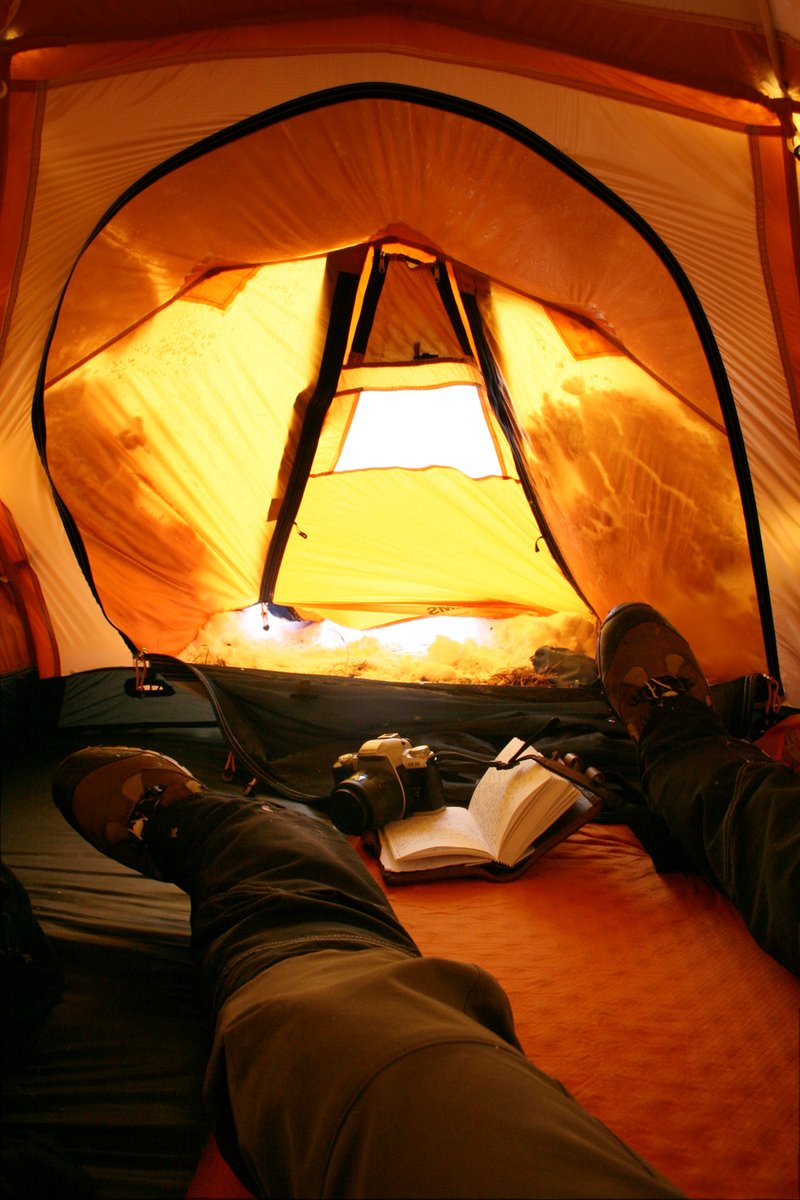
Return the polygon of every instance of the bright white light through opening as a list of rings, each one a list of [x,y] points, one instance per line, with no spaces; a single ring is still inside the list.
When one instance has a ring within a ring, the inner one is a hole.
[[[497,620],[467,617],[425,617],[364,632],[327,621],[299,623],[270,615],[268,633],[264,631],[260,604],[242,611],[216,614],[181,656],[185,661],[309,674],[352,676],[375,679],[456,683],[488,683],[497,673],[517,668],[530,672],[532,651],[541,646],[569,646],[590,656],[594,654],[596,634],[594,618],[584,614],[560,613],[542,617],[526,614]]]
[[[376,467],[422,468],[435,465],[452,467],[473,478],[502,475],[502,471],[482,409],[477,389],[469,384],[421,391],[362,392],[343,448],[335,468],[337,472]]]

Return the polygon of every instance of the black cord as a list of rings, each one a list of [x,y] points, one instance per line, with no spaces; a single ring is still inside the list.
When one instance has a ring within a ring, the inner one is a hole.
[[[444,751],[434,755],[436,762],[451,768],[461,765],[481,765],[501,770],[511,769],[524,761],[541,762],[543,756],[535,754],[522,756],[522,750],[527,749],[527,745],[523,745],[517,753],[508,762],[500,760],[466,752]]]

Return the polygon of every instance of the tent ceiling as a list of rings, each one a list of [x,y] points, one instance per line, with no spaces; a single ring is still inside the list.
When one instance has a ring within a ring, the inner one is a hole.
[[[623,217],[525,144],[487,124],[435,107],[374,98],[332,104],[283,120],[195,159],[135,196],[94,240],[80,260],[65,299],[48,361],[48,378],[58,377],[173,298],[212,268],[272,263],[312,257],[395,233],[445,253],[450,259],[516,290],[574,309],[610,332],[642,364],[706,414],[719,421],[717,398],[703,352],[682,297],[658,255]]]
[[[800,53],[796,44],[778,35],[797,29],[793,0],[667,0],[629,0],[615,5],[577,0],[538,3],[522,0],[404,0],[401,27],[396,24],[397,5],[391,0],[350,0],[345,9],[337,0],[315,0],[302,6],[304,23],[357,23],[363,36],[376,44],[412,45],[421,37],[416,24],[438,32],[440,26],[447,28],[449,44],[438,49],[440,58],[451,55],[480,37],[515,46],[523,57],[527,46],[590,60],[645,77],[668,80],[733,96],[763,97],[765,80],[778,74],[796,85],[800,82]],[[195,0],[170,4],[166,21],[162,5],[109,0],[99,7],[94,0],[29,0],[13,7],[6,35],[15,52],[79,43],[103,43],[181,35],[250,25],[278,27],[296,18],[295,9],[283,0]]]

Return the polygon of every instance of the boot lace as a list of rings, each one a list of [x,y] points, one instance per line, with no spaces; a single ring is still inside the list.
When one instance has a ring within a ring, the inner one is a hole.
[[[128,824],[129,836],[129,842],[138,845],[143,841],[145,827],[160,805],[163,794],[166,789],[167,784],[157,784],[146,789],[133,811]]]
[[[692,685],[692,681],[683,677],[666,675],[659,677],[650,677],[641,688],[636,691],[631,698],[632,702],[636,704],[653,704],[682,695],[690,691]]]

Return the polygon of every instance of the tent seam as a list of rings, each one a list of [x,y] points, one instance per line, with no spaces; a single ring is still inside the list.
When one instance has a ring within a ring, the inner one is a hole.
[[[471,70],[510,73],[519,78],[537,80],[543,83],[605,97],[620,103],[641,106],[704,124],[740,132],[751,128],[747,121],[703,111],[690,105],[646,95],[640,96],[619,86],[608,86],[543,69],[510,63],[498,54],[496,58],[461,57],[439,53],[419,47],[405,47],[394,44],[381,45],[354,42],[332,45],[328,42],[281,49],[244,47],[197,53],[186,52],[139,62],[76,72],[68,78],[47,80],[47,90],[131,74],[171,69],[177,65],[240,59],[270,59],[312,56],[316,54],[337,55],[385,55],[467,67]],[[760,108],[768,115],[764,131],[775,136],[782,136],[771,106],[764,97],[710,92],[715,98]],[[671,77],[663,80],[666,86],[682,87],[688,91],[698,91],[696,83]],[[634,75],[630,69],[609,64],[612,70]],[[548,49],[532,43],[532,49]],[[21,80],[13,86],[22,86],[26,81]]]
[[[27,254],[36,189],[36,180],[38,180],[42,133],[45,107],[45,89],[37,85],[34,117],[31,132],[31,153],[28,164],[28,180],[25,199],[19,226],[20,235],[8,292],[2,326],[0,330],[0,362],[2,362],[16,306],[20,282]]]
[[[767,242],[767,221],[763,171],[760,157],[758,132],[751,129],[748,133],[748,145],[753,183],[753,194],[755,206],[755,224],[764,285],[772,319],[772,326],[785,376],[796,427],[800,433],[800,398],[797,391],[791,357],[781,316],[781,308],[778,299],[771,259]],[[797,230],[792,229],[793,236]]]

